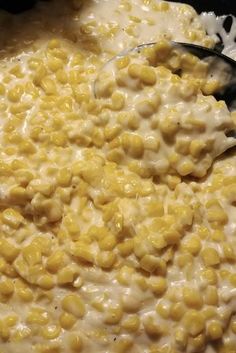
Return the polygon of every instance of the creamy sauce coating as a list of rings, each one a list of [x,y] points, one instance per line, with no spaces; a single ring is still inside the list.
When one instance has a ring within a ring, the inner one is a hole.
[[[129,77],[127,63],[119,62],[120,70],[113,66],[109,72],[120,83],[111,95],[94,97],[94,83],[105,63],[121,51],[145,42],[164,40],[155,54],[162,55],[168,48],[166,39],[192,42],[211,47],[216,38],[207,35],[196,12],[189,5],[147,0],[101,0],[79,1],[57,0],[39,4],[36,9],[16,17],[4,13],[0,14],[0,38],[1,48],[0,75],[0,208],[0,351],[4,353],[72,353],[76,352],[97,353],[209,353],[234,352],[236,344],[236,315],[235,311],[236,263],[236,163],[233,151],[216,158],[227,147],[235,141],[226,139],[225,132],[236,124],[236,113],[230,113],[223,102],[217,102],[211,95],[219,84],[216,79],[208,80],[206,65],[191,57],[179,57],[176,52],[167,60],[146,67],[153,67],[158,81],[153,82],[153,76]],[[174,142],[162,137],[162,131],[169,136],[173,121],[167,122],[171,114],[176,114],[178,122],[186,125],[184,130],[177,133]],[[152,115],[144,100],[150,100],[158,109]],[[199,142],[208,142],[209,151],[199,149]],[[191,150],[195,155],[190,168],[185,162],[192,158]],[[137,112],[139,104],[139,116],[127,116],[127,112]],[[128,64],[140,63],[140,58],[132,58]],[[203,174],[193,174],[195,168],[202,168]],[[180,173],[177,162],[185,164]],[[210,158],[207,164],[201,163],[206,156]],[[107,76],[103,88],[103,95],[106,90]],[[120,138],[124,133],[129,134],[128,138]],[[126,98],[122,104],[121,92]],[[6,22],[10,30],[6,34]],[[199,70],[193,70],[194,62]],[[182,76],[177,74],[181,66]],[[157,147],[157,138],[162,141]]]

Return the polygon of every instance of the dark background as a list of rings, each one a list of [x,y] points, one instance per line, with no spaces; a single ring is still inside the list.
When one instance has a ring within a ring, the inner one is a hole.
[[[236,16],[236,0],[192,0],[176,1],[174,0],[174,2],[182,2],[187,3],[193,6],[199,13],[203,11],[213,11],[218,15],[228,14],[232,14]],[[28,9],[32,7],[37,1],[38,0],[0,0],[0,8],[2,8],[13,13],[17,13]]]

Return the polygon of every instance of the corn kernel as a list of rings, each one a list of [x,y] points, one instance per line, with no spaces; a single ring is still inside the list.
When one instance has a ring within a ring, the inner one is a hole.
[[[218,252],[213,248],[204,248],[201,252],[201,256],[205,265],[208,266],[214,266],[219,264],[220,262],[220,258]]]
[[[188,307],[197,309],[201,309],[201,308],[203,304],[203,299],[201,295],[196,289],[185,287],[183,290],[183,298],[185,303]]]
[[[81,352],[83,348],[83,343],[81,337],[77,334],[71,334],[68,338],[69,346],[72,350],[74,352]]]
[[[211,340],[215,340],[219,339],[223,336],[223,332],[222,325],[217,321],[213,321],[209,323],[208,322],[207,329],[207,334]]]
[[[62,313],[59,319],[60,324],[62,328],[66,330],[70,330],[73,327],[77,320],[75,316],[69,313],[65,313],[67,312],[63,313]]]
[[[61,304],[62,304],[62,309],[78,318],[80,318],[84,316],[86,312],[85,307],[85,306],[82,300],[79,295],[74,294],[70,294],[72,295],[66,295],[68,296],[64,297]]]

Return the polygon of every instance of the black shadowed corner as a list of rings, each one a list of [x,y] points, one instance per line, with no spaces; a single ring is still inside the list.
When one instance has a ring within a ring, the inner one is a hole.
[[[179,2],[188,4],[194,7],[197,12],[200,13],[206,11],[211,11],[215,12],[216,15],[224,15],[231,14],[235,16],[236,16],[236,1],[234,0],[183,0],[185,1],[177,0],[170,0],[173,2]]]
[[[27,10],[33,7],[37,1],[38,0],[0,0],[0,8],[12,13],[19,13],[23,11]]]

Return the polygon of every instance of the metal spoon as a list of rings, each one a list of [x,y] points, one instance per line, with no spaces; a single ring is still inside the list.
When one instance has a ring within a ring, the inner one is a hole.
[[[236,110],[236,61],[218,51],[204,47],[194,44],[179,42],[172,42],[173,46],[180,49],[188,52],[196,56],[201,59],[210,63],[210,67],[212,74],[216,73],[220,71],[224,74],[224,78],[222,84],[222,88],[213,95],[218,100],[224,100],[229,110]],[[142,49],[146,47],[154,46],[157,42],[152,42],[139,45],[131,49],[124,50],[112,58],[102,67],[101,71],[105,70],[110,63],[122,57],[127,55],[132,52],[138,52]],[[236,131],[234,130],[226,133],[227,136],[236,138]],[[97,78],[94,82],[93,89],[96,98],[96,92]]]

